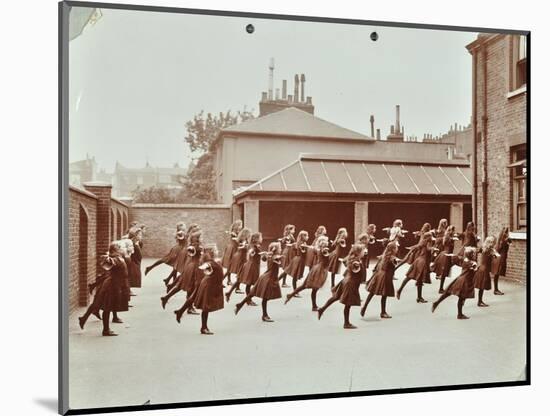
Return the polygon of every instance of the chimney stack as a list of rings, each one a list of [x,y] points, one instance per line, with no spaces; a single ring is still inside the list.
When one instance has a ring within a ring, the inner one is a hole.
[[[376,138],[377,140],[381,140],[381,134],[380,129],[376,129]]]
[[[374,117],[372,114],[370,117],[371,133],[371,137],[374,137]]]
[[[273,74],[275,65],[274,62],[274,58],[270,58],[269,67],[269,83],[268,96],[270,101],[273,100]]]
[[[312,105],[312,97],[310,96],[309,95],[306,99],[306,104],[308,105]]]
[[[287,94],[287,99],[289,104],[293,102],[293,95],[289,94],[288,96]]]
[[[278,88],[276,88],[275,99],[278,100],[280,99],[280,89]]]
[[[299,96],[299,78],[298,74],[295,74],[294,83],[294,102],[298,102]]]
[[[268,98],[267,92],[262,92],[262,101],[267,101],[267,96]]]
[[[283,100],[287,100],[287,80],[283,80],[282,83],[282,98]]]
[[[400,134],[400,106],[398,105],[396,105],[396,119],[395,132],[396,134]]]
[[[301,83],[301,93],[300,102],[305,102],[305,84],[306,78],[305,80],[305,76],[302,72],[300,79]]]

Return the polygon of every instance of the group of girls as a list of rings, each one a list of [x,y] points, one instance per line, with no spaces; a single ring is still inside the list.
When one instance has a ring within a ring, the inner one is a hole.
[[[408,233],[401,220],[395,220],[392,226],[383,229],[387,234],[386,238],[376,239],[376,225],[370,224],[353,245],[347,247],[348,234],[346,228],[340,228],[333,240],[329,240],[325,226],[319,226],[310,245],[308,232],[302,229],[295,238],[296,227],[290,224],[285,226],[281,237],[262,250],[262,234],[244,227],[241,220],[235,221],[227,233],[229,241],[219,262],[215,245],[203,245],[200,225],[178,223],[176,227],[176,243],[165,256],[145,269],[145,275],[160,264],[170,265],[171,271],[164,281],[167,293],[160,298],[163,309],[172,296],[181,291],[186,292],[186,300],[180,308],[174,311],[177,322],[181,322],[184,313],[199,315],[196,309],[201,310],[201,334],[210,335],[214,333],[208,328],[208,313],[224,308],[224,302],[229,302],[233,293],[243,293],[240,289],[244,284],[246,296],[234,306],[237,315],[245,305],[256,306],[254,298],[261,299],[261,319],[265,322],[273,322],[267,311],[268,301],[283,298],[281,287],[288,287],[285,280],[291,277],[292,289],[285,297],[285,305],[307,288],[311,292],[311,310],[316,312],[319,320],[331,305],[338,301],[344,305],[344,329],[356,328],[350,321],[351,306],[361,306],[360,285],[364,282],[368,295],[361,308],[361,316],[365,315],[368,306],[374,296],[381,296],[381,319],[391,318],[386,309],[387,297],[401,298],[404,289],[411,280],[416,281],[418,303],[427,303],[422,294],[423,285],[431,282],[431,272],[440,280],[438,300],[433,303],[432,312],[450,295],[458,296],[458,319],[469,319],[461,312],[466,298],[475,298],[474,289],[478,288],[478,307],[488,306],[483,300],[484,291],[491,289],[491,273],[493,277],[495,295],[503,295],[498,288],[498,277],[506,274],[506,259],[510,241],[508,229],[504,228],[496,239],[490,235],[480,247],[474,224],[470,222],[463,233],[457,234],[454,227],[443,218],[435,230],[428,222],[418,231],[413,233],[419,241],[409,248],[403,259],[399,259],[400,243]],[[80,322],[82,328],[90,314],[103,310],[104,335],[115,335],[109,328],[109,314],[113,313],[114,322],[120,322],[117,313],[128,309],[131,259],[136,247],[141,248],[141,230],[133,228],[128,235],[129,239],[112,243],[108,255],[101,258],[105,276],[98,284],[94,301]],[[317,303],[317,294],[331,275],[331,296],[320,308]],[[371,257],[369,247],[380,243],[384,248],[367,280]],[[410,265],[397,292],[394,287],[395,271],[406,264]],[[450,277],[453,264],[462,267],[461,274],[445,288],[444,282]],[[462,248],[454,255],[457,240],[462,240]],[[265,272],[261,273],[261,261],[268,263]],[[336,275],[341,275],[342,279],[336,284]]]
[[[111,242],[107,253],[100,257],[99,261],[101,270],[94,283],[88,285],[90,294],[95,293],[93,300],[83,316],[79,317],[79,324],[82,330],[91,314],[95,316],[103,322],[102,336],[114,336],[119,335],[110,329],[110,323],[123,323],[117,313],[127,311],[133,306],[129,304],[131,296],[136,296],[130,289],[136,287],[141,287],[141,267],[144,226],[133,222],[124,236],[119,240]],[[110,319],[112,314],[112,322]]]

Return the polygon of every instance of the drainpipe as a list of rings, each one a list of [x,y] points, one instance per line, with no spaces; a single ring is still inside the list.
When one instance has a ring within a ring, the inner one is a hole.
[[[477,174],[477,138],[478,134],[477,93],[478,93],[477,82],[478,78],[477,73],[477,67],[478,53],[475,49],[472,54],[473,58],[472,63],[473,84],[472,88],[473,90],[472,94],[473,122],[473,145],[472,150],[473,148],[472,162],[471,162],[473,178],[472,203],[472,217],[474,222],[478,225],[478,220],[477,216],[478,210],[478,202],[477,193],[478,189]]]
[[[483,165],[482,197],[483,233],[483,240],[488,236],[488,226],[487,222],[488,212],[488,202],[487,198],[488,192],[488,166],[487,160],[488,156],[487,153],[488,149],[487,138],[488,126],[487,103],[487,49],[485,44],[482,50],[484,87],[483,85],[483,114],[482,123],[483,157],[482,161]]]

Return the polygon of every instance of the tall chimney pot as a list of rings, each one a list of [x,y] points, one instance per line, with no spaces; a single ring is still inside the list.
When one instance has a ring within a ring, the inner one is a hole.
[[[300,79],[301,85],[301,93],[300,102],[305,102],[305,84],[306,78],[305,80],[305,76],[302,72]]]
[[[287,80],[283,80],[282,83],[282,98],[283,100],[287,100]]]
[[[299,82],[300,84],[299,75],[297,74],[295,74],[294,83],[294,102],[298,102],[299,96]]]
[[[374,122],[375,120],[373,115],[370,116],[371,133],[371,137],[374,137]]]

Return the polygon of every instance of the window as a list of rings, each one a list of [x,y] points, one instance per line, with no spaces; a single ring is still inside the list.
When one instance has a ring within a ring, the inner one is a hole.
[[[526,193],[527,171],[527,167],[526,158],[527,154],[525,144],[511,149],[512,162],[510,165],[512,177],[513,207],[513,229],[517,231],[525,231],[527,226],[527,197]]]
[[[143,185],[144,181],[143,176],[137,176],[137,184],[139,185]]]
[[[510,79],[510,83],[509,87],[510,91],[514,91],[526,86],[527,78],[527,36],[511,36],[511,46]]]
[[[159,183],[165,184],[169,184],[172,183],[172,179],[171,175],[166,175],[162,174],[160,175],[159,176]]]

